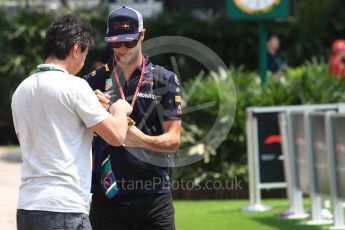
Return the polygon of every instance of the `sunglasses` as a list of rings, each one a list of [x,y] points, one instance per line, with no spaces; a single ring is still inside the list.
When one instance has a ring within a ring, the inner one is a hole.
[[[128,48],[134,48],[137,44],[139,40],[139,37],[138,39],[130,41],[124,42],[114,42],[110,43],[113,49],[114,48],[120,48],[122,45],[123,44]]]

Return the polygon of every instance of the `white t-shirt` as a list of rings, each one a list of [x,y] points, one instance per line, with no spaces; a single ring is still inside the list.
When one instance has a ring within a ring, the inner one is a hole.
[[[55,70],[36,73],[24,80],[17,88],[12,99],[12,112],[15,130],[19,137],[23,160],[22,169],[22,180],[19,193],[18,209],[51,211],[58,212],[67,212],[88,213],[88,205],[90,196],[91,176],[91,145],[93,134],[88,128],[99,123],[111,115],[102,107],[94,93],[85,80],[69,75],[67,71],[58,66],[43,64],[37,68],[51,68]]]

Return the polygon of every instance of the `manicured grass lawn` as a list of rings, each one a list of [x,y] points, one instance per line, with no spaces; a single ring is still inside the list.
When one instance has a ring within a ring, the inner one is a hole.
[[[276,215],[280,212],[284,210],[288,207],[288,202],[284,199],[276,199],[274,200],[264,200],[264,204],[272,206],[272,210],[268,212],[258,213],[241,212],[239,209],[248,204],[248,200],[235,200],[201,201],[182,201],[178,200],[174,201],[175,210],[176,228],[178,230],[232,230],[230,229],[239,230],[313,230],[319,230],[323,227],[307,226],[299,224],[302,221],[281,219]]]

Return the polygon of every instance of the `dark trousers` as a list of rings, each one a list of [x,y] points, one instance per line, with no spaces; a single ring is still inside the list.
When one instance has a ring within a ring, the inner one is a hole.
[[[88,215],[83,213],[67,213],[44,211],[26,210],[19,209],[17,212],[17,230],[92,230],[90,223]]]
[[[91,204],[90,215],[91,223],[93,230],[175,230],[174,215],[174,208],[172,202],[172,198],[170,193],[166,194],[156,194],[134,195],[118,195],[109,200],[102,195],[93,195]]]

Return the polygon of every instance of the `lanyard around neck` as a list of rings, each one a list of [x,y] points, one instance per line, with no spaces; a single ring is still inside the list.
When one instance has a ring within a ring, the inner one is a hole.
[[[49,66],[45,66],[43,67],[37,67],[36,71],[35,72],[37,73],[51,71],[55,71],[66,72],[63,70],[55,67]]]
[[[133,97],[132,101],[131,106],[134,107],[139,91],[140,88],[142,83],[143,77],[145,73],[145,60],[143,56],[142,68],[139,80],[134,94]],[[113,74],[115,79],[118,86],[119,91],[122,99],[125,100],[125,97],[123,89],[121,86],[118,75],[117,74],[115,66],[115,56],[113,59]]]

